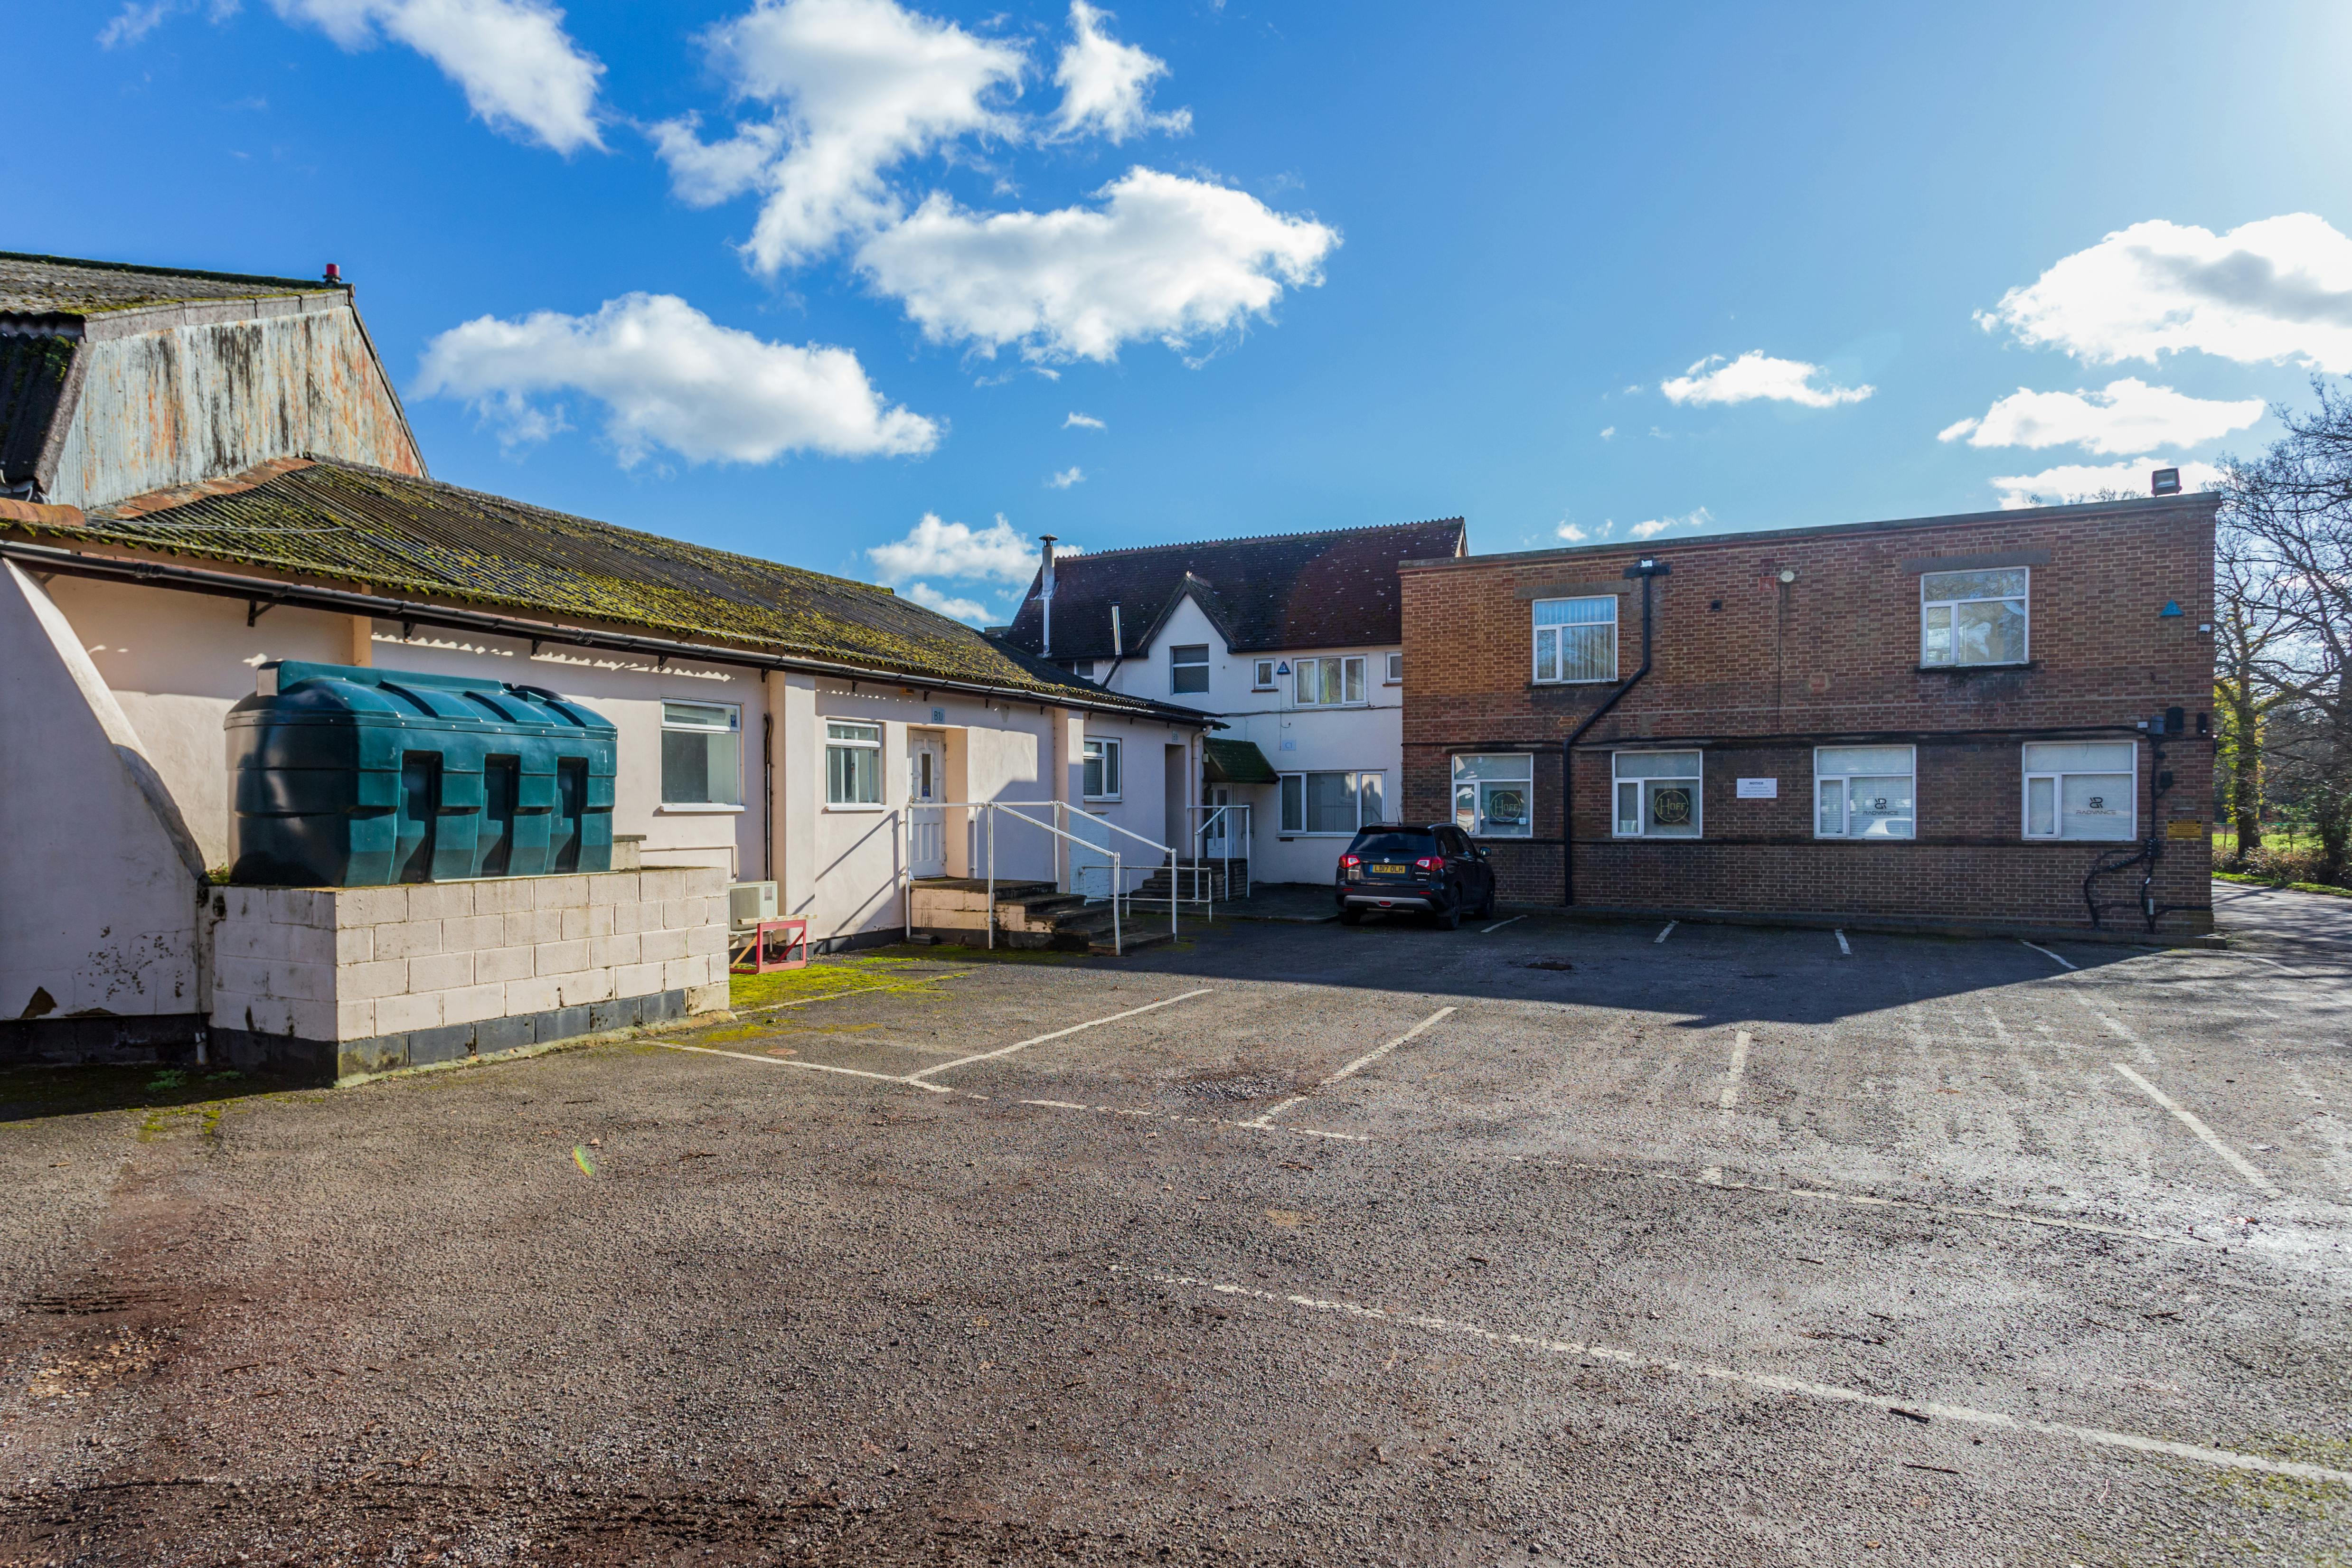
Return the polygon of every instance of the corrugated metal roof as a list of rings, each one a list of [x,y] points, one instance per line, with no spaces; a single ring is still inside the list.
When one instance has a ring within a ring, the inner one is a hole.
[[[0,314],[86,316],[189,301],[271,298],[337,287],[323,281],[156,267],[0,251]]]
[[[1459,518],[1331,531],[1140,548],[1057,559],[1052,653],[1055,659],[1104,659],[1142,652],[1157,624],[1188,587],[1237,653],[1370,646],[1402,641],[1397,568],[1402,559],[1457,555],[1467,538],[1465,523]],[[1009,633],[1010,641],[1033,653],[1041,647],[1042,617],[1034,579]],[[1113,649],[1109,611],[1119,604],[1123,650]]]
[[[877,587],[617,527],[436,482],[344,463],[268,464],[238,481],[216,481],[97,510],[77,523],[17,523],[25,534],[279,570],[304,580],[359,583],[373,591],[630,626],[673,637],[734,643],[774,654],[1022,690],[1159,714],[1164,706],[1108,693]]]
[[[56,415],[78,345],[68,339],[49,335],[0,334],[0,484],[17,485],[31,478]]]

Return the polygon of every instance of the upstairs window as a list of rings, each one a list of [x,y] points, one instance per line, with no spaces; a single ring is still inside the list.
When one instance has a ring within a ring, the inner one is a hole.
[[[661,801],[666,805],[737,805],[740,803],[740,710],[738,706],[664,702],[661,738]]]
[[[1386,673],[1384,685],[1402,685],[1403,678],[1403,654],[1400,652],[1391,652],[1386,656]]]
[[[1364,702],[1364,659],[1360,656],[1303,658],[1296,664],[1296,697],[1299,706],[1341,706]]]
[[[1614,834],[1627,837],[1701,837],[1703,826],[1702,753],[1693,752],[1619,752],[1612,755],[1615,787]]]
[[[1120,767],[1120,741],[1115,738],[1088,738],[1084,743],[1083,779],[1082,788],[1084,798],[1090,800],[1116,800],[1121,795]]]
[[[1818,747],[1815,753],[1817,836],[1826,838],[1910,839],[1916,835],[1915,795],[1916,749],[1910,746]]]
[[[881,727],[877,724],[828,720],[826,751],[827,803],[834,806],[879,805],[881,799]]]
[[[1170,650],[1171,689],[1172,694],[1206,694],[1210,689],[1209,649],[1207,645],[1179,645]]]
[[[1538,683],[1604,682],[1616,679],[1616,596],[1534,601],[1533,608],[1534,644],[1534,680]]]
[[[1921,580],[1921,664],[1930,666],[1963,666],[2024,664],[2028,661],[2028,597],[2030,570],[2016,568],[1923,573]]]
[[[1276,677],[1277,661],[1273,659],[1258,659],[1253,663],[1253,691],[1275,691],[1277,685]]]
[[[1533,757],[1527,753],[1453,756],[1452,764],[1455,826],[1476,838],[1532,837],[1532,786]]]
[[[2024,835],[2027,839],[2127,841],[2136,837],[2137,744],[2127,741],[2092,743],[2029,743],[2023,746]]]

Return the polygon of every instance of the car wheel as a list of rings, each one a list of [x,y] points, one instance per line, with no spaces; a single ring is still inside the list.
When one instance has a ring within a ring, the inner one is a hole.
[[[1496,912],[1496,893],[1495,887],[1490,883],[1475,914],[1475,918],[1486,919],[1492,918]]]
[[[1451,931],[1459,930],[1463,917],[1460,906],[1457,903],[1440,913],[1436,917],[1438,926],[1441,930]]]
[[[1341,925],[1352,926],[1360,925],[1365,913],[1360,908],[1347,908],[1340,911],[1339,918]]]

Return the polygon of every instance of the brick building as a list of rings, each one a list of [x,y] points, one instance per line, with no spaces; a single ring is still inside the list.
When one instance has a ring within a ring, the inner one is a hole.
[[[1648,552],[1618,545],[1405,563],[1401,572],[1405,656],[1403,817],[1457,821],[1490,851],[1507,900],[1672,915],[1732,912],[1933,928],[2089,928],[2084,881],[2097,868],[2132,861],[2095,879],[2102,927],[2141,932],[2144,879],[2164,932],[2209,930],[2211,641],[2215,497],[2182,496],[1681,540]]]

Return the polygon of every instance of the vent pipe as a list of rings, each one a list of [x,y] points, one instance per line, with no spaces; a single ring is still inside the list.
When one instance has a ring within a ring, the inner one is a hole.
[[[1115,602],[1110,605],[1110,623],[1114,654],[1122,657],[1124,653],[1121,625],[1121,612],[1119,603]]]
[[[1048,534],[1040,535],[1042,558],[1039,596],[1041,603],[1042,626],[1041,632],[1041,656],[1051,657],[1051,611],[1055,581],[1054,548],[1057,537]]]

